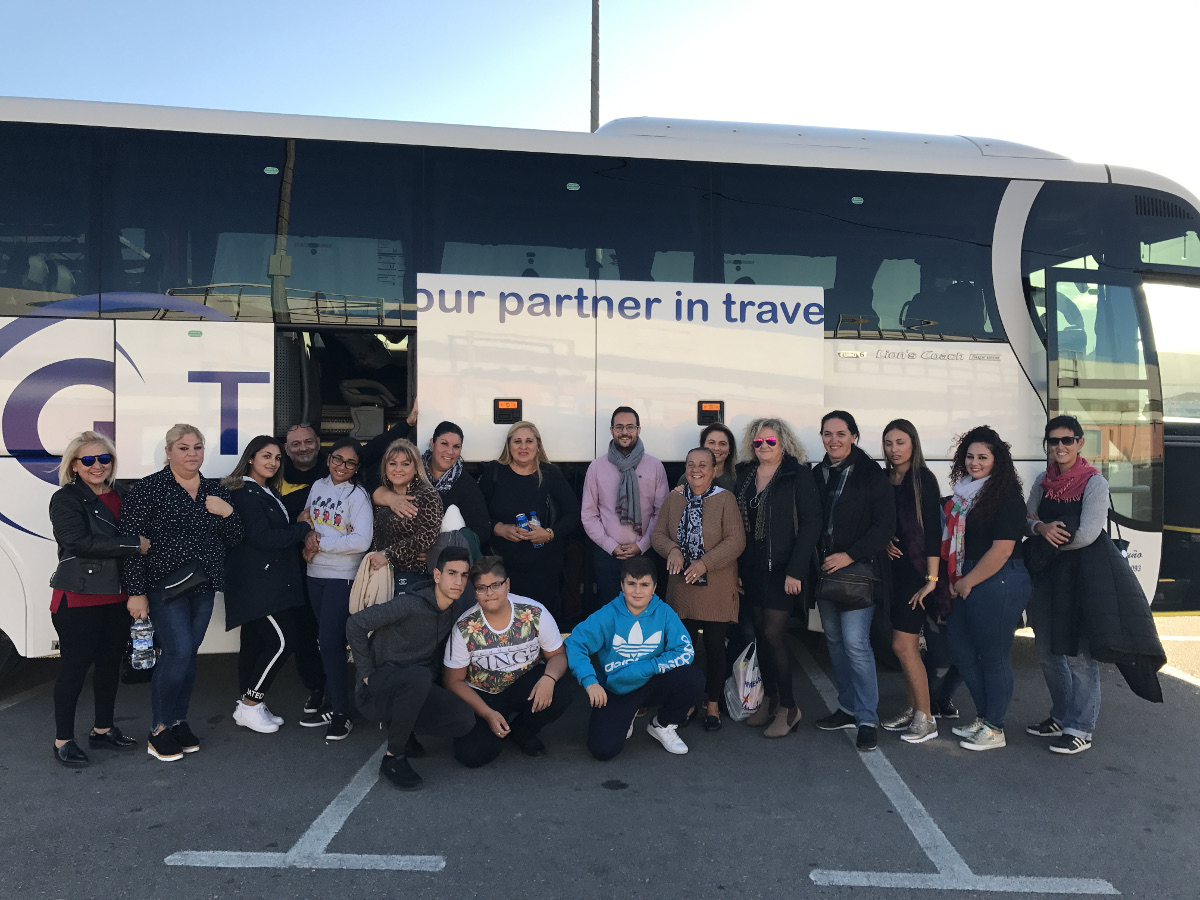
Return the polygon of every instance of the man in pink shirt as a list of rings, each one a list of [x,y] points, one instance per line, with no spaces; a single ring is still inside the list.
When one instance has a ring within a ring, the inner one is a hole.
[[[611,441],[606,455],[593,461],[587,472],[583,488],[582,519],[585,530],[595,545],[593,570],[600,604],[609,603],[620,591],[620,574],[623,561],[646,552],[661,508],[669,489],[665,469],[659,460],[645,453],[640,436],[640,420],[637,411],[623,405],[614,411],[610,420]]]

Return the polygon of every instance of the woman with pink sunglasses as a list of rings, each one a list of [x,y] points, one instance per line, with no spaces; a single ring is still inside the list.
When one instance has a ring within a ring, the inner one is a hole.
[[[807,463],[806,451],[788,424],[777,418],[757,418],[748,425],[742,441],[743,462],[738,465],[735,493],[746,531],[746,546],[738,565],[745,600],[751,611],[764,690],[764,703],[746,722],[753,726],[767,725],[765,737],[780,738],[795,730],[801,717],[793,692],[791,663],[784,641],[789,617],[801,593],[820,530],[821,500]]]

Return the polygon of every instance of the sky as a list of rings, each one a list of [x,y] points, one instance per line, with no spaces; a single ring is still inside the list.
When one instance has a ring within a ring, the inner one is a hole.
[[[1196,49],[1200,12],[1198,0],[1040,0],[982,4],[928,0],[840,3],[787,0],[601,0],[601,121],[641,115],[982,136],[1031,144],[1077,159],[1150,169],[1178,181],[1200,196],[1200,162],[1196,154],[1200,89]],[[307,0],[209,0],[204,4],[151,0],[6,0],[4,17],[5,53],[0,59],[0,94],[260,111],[585,131],[589,123],[591,0],[344,0],[337,4]]]

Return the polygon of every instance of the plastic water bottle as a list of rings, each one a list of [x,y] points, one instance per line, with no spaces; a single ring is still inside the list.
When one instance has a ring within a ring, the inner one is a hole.
[[[541,524],[536,512],[531,510],[528,517],[528,521],[531,531],[533,527],[541,527]],[[535,548],[540,548],[545,545],[542,543],[536,543],[532,545]]]
[[[132,647],[130,664],[133,669],[144,670],[150,669],[155,665],[154,642],[154,628],[149,618],[139,618],[132,623],[130,632]]]

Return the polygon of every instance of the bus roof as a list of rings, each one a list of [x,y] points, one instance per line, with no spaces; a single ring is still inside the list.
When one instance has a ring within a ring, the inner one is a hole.
[[[0,121],[75,125],[288,138],[661,159],[980,176],[1037,180],[1096,182],[1116,181],[1172,191],[1195,203],[1189,192],[1160,176],[1122,168],[1118,179],[1106,165],[1077,163],[1055,153],[1015,143],[977,137],[928,135],[833,128],[650,118],[623,118],[607,123],[595,133],[408,122],[32,98],[0,97]]]

